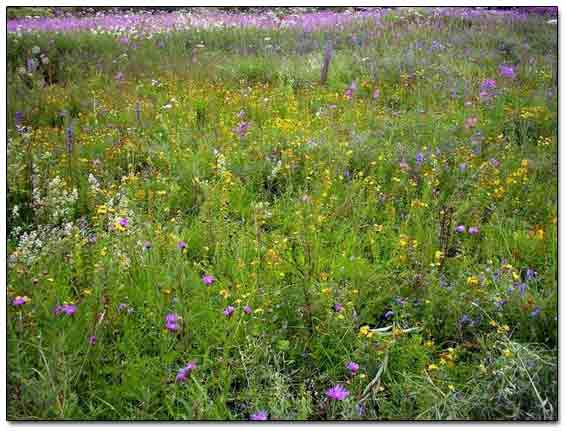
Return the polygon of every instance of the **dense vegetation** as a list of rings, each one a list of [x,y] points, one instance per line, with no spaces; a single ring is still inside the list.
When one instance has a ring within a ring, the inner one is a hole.
[[[8,188],[8,414],[10,419],[364,419],[557,419],[557,26],[549,17],[518,12],[469,11],[462,9],[400,9],[392,11],[349,14],[343,21],[336,12],[314,13],[292,25],[274,25],[278,18],[231,16],[234,26],[211,24],[224,18],[212,14],[190,27],[179,27],[172,14],[115,27],[81,31],[54,31],[53,21],[31,31],[8,29]],[[320,83],[324,57],[330,60],[327,81]],[[336,16],[341,25],[327,26]],[[72,30],[76,22],[59,24]]]

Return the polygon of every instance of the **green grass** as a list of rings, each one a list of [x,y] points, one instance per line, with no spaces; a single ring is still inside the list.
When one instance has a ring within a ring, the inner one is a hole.
[[[272,420],[557,419],[557,50],[555,28],[536,15],[518,23],[423,17],[393,11],[379,28],[367,22],[327,32],[246,29],[175,32],[120,44],[113,34],[8,34],[8,300],[27,295],[26,305],[8,307],[8,419],[156,419],[247,419],[254,411],[267,410]],[[326,86],[318,83],[325,39],[332,38],[335,48]],[[50,62],[31,75],[21,72],[36,45]],[[482,104],[479,85],[486,79],[497,79],[496,97]],[[340,382],[351,394],[343,401],[327,400],[325,391]],[[185,383],[174,383],[178,370],[193,359],[198,366]],[[178,332],[167,332],[164,318],[170,312],[182,317]],[[65,302],[77,305],[75,316],[54,315],[54,307]],[[499,64],[516,63],[517,77],[512,79],[499,76]],[[12,118],[22,111],[27,133],[17,132]],[[478,236],[454,231],[459,224],[480,227]],[[67,152],[65,128],[74,125],[73,151]],[[233,131],[242,120],[251,124],[243,137]],[[358,87],[351,101],[343,95],[354,79]],[[354,377],[344,368],[350,360],[361,368]],[[200,277],[211,273],[217,280],[207,287]],[[351,42],[352,32],[366,40],[361,46]],[[236,308],[230,319],[222,313],[229,304]],[[464,127],[470,117],[478,118],[474,128]],[[366,331],[393,325],[387,333]],[[538,275],[526,281],[529,267]]]

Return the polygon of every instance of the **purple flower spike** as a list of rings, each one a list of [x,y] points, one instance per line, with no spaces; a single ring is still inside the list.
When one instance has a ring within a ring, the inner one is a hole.
[[[268,420],[268,415],[267,411],[261,410],[250,415],[250,420],[255,421],[264,421]]]
[[[326,391],[326,394],[329,399],[341,401],[348,397],[349,395],[349,391],[341,385],[340,386],[339,384],[335,386],[330,388]]]

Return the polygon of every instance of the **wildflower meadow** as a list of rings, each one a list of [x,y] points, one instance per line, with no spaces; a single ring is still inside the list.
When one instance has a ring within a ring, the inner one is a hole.
[[[7,9],[7,414],[9,420],[248,420],[252,421],[411,420],[558,420],[557,204],[558,178],[557,8],[171,8],[167,10],[12,7]]]

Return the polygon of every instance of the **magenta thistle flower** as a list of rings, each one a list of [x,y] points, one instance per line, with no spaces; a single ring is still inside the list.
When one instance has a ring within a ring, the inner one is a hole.
[[[468,229],[468,233],[471,235],[475,235],[479,234],[479,230],[480,231],[478,227],[471,227]]]
[[[215,277],[212,275],[204,275],[202,278],[203,283],[208,286],[212,285],[215,281]]]
[[[93,336],[89,336],[88,339],[89,344],[94,345],[96,344],[97,338],[95,335],[91,335]]]
[[[182,240],[177,243],[177,248],[181,250],[182,250],[186,249],[187,245],[188,244],[184,241]]]
[[[196,369],[196,363],[195,361],[191,361],[184,367],[179,370],[176,376],[176,382],[182,382],[186,381],[189,376],[194,369]]]
[[[341,401],[348,397],[349,395],[349,391],[341,385],[336,385],[336,386],[329,388],[326,392],[327,397],[330,399]]]
[[[16,296],[12,302],[12,305],[16,306],[20,306],[26,304],[29,300],[30,299],[25,296]]]
[[[250,415],[250,420],[255,421],[264,421],[268,420],[268,415],[267,411],[263,410],[260,410]]]
[[[77,307],[73,304],[64,304],[62,305],[57,305],[54,310],[54,313],[57,315],[64,314],[70,316],[74,315],[77,311]]]
[[[177,314],[171,313],[170,313],[165,316],[165,328],[171,332],[175,332],[179,330],[179,322],[180,318]]]
[[[514,79],[516,75],[513,66],[507,65],[500,65],[499,70],[500,75],[505,78],[507,78]]]
[[[465,233],[466,231],[466,229],[465,225],[458,225],[455,230],[456,230],[457,233]]]
[[[346,366],[346,370],[347,369],[352,373],[350,374],[355,375],[359,369],[359,364],[355,363],[357,362],[350,361]]]
[[[243,310],[245,314],[249,315],[250,314],[252,313],[252,308],[248,305],[246,305]]]
[[[234,314],[235,308],[232,306],[230,305],[224,309],[223,314],[227,317],[229,318],[230,317]]]

